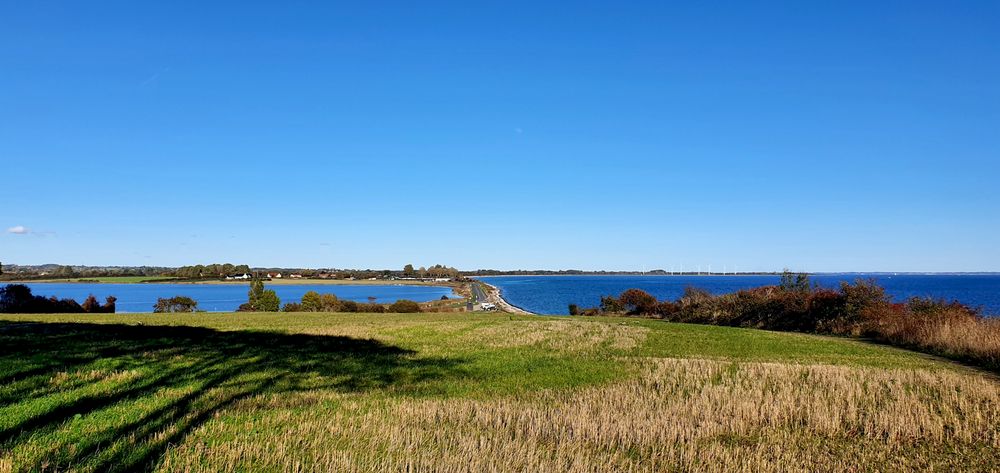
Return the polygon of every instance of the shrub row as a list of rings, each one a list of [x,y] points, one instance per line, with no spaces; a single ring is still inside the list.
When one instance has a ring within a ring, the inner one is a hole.
[[[10,284],[0,289],[0,313],[114,313],[116,309],[116,298],[112,296],[107,298],[105,304],[100,304],[93,295],[89,295],[82,304],[70,298],[58,299],[54,296],[49,298],[33,295],[30,287],[20,284]]]
[[[183,296],[177,296],[170,298],[159,298],[153,308],[153,313],[168,313],[191,312],[198,312],[197,301],[189,297]]]
[[[617,296],[602,297],[600,307],[585,309],[570,304],[571,315],[618,315],[656,318],[677,322],[733,326],[783,331],[792,331],[868,338],[961,360],[996,370],[1000,368],[1000,320],[983,317],[979,311],[955,301],[950,302],[928,298],[913,298],[903,303],[896,303],[873,280],[859,280],[852,283],[842,283],[838,290],[810,286],[807,276],[785,274],[780,285],[755,288],[717,296],[696,288],[687,288],[681,297],[673,301],[661,301],[640,289],[630,289]]]
[[[392,313],[414,313],[421,312],[421,305],[414,301],[402,299],[387,306],[373,302],[367,303],[360,303],[349,300],[339,300],[335,294],[320,294],[314,291],[309,291],[303,295],[300,303],[286,303],[282,310],[286,312],[333,312]]]

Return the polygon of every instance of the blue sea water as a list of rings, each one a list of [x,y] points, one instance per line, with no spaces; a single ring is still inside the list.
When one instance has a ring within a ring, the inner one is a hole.
[[[89,283],[27,283],[33,294],[48,297],[71,298],[81,302],[92,293],[102,304],[107,296],[117,297],[116,308],[118,312],[151,312],[158,298],[181,296],[191,297],[197,301],[199,309],[212,312],[234,311],[248,299],[248,285],[234,284],[114,284]],[[265,286],[275,291],[282,302],[299,302],[303,294],[309,291],[334,294],[341,299],[366,302],[373,296],[378,303],[391,303],[402,298],[422,302],[437,300],[444,296],[453,297],[451,287],[435,286],[376,285],[276,285]]]
[[[542,314],[568,314],[568,305],[574,303],[582,307],[598,306],[601,296],[619,294],[628,288],[640,288],[661,299],[675,300],[688,285],[704,289],[714,294],[721,294],[754,287],[778,284],[781,276],[771,275],[734,275],[718,276],[677,275],[673,276],[507,276],[481,277],[482,280],[499,288],[503,296],[509,303],[529,311]],[[976,275],[947,275],[943,274],[925,275],[910,274],[900,275],[874,274],[819,274],[810,276],[811,281],[825,287],[836,288],[843,281],[853,281],[859,278],[873,278],[898,302],[916,296],[923,296],[958,301],[974,307],[981,307],[986,315],[1000,315],[1000,274]]]

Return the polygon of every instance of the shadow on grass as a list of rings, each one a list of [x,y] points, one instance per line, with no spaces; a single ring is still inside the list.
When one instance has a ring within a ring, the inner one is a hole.
[[[168,449],[217,414],[239,402],[260,395],[288,394],[315,389],[355,392],[387,388],[404,393],[431,379],[448,376],[460,368],[457,360],[416,358],[414,352],[375,341],[347,337],[236,331],[228,332],[199,327],[110,325],[77,323],[0,323],[0,452],[13,452],[15,466],[20,461],[56,469],[86,465],[97,471],[130,471],[154,469]]]

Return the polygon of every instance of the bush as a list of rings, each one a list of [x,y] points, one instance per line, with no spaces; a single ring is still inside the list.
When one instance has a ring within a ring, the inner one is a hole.
[[[102,305],[101,312],[104,313],[116,313],[116,304],[117,298],[113,296],[107,296],[104,305]]]
[[[707,290],[689,286],[684,289],[683,295],[677,301],[681,308],[691,307],[705,304],[711,301],[713,297]]]
[[[953,318],[977,318],[981,316],[980,311],[964,305],[957,301],[946,302],[944,299],[935,299],[927,297],[913,297],[906,302],[907,310],[912,313],[918,315],[924,315]]]
[[[808,331],[813,331],[821,333],[841,333],[848,328],[843,326],[840,320],[845,302],[845,298],[842,293],[834,290],[826,289],[816,289],[807,296],[806,302],[808,310],[812,317],[812,326],[806,329]]]
[[[90,294],[85,300],[82,305],[84,312],[99,312],[100,304],[97,300],[94,295]]]
[[[354,301],[348,300],[343,300],[345,301],[340,301],[339,306],[339,312],[359,312],[360,308],[360,304]]]
[[[569,303],[568,308],[569,315],[574,315],[572,316],[580,315],[580,310],[578,305],[576,304],[570,304]]]
[[[831,323],[831,332],[837,334],[846,334],[855,336],[870,335],[877,331],[878,319],[893,312],[892,305],[883,288],[871,279],[865,280],[859,279],[853,284],[841,283],[841,293],[843,297],[843,308],[839,317]]]
[[[414,313],[421,312],[421,307],[417,302],[410,300],[400,299],[395,302],[388,307],[388,312],[399,313]]]
[[[369,313],[385,313],[387,310],[385,306],[377,303],[367,303],[369,304],[364,304],[359,307],[359,311]]]
[[[183,296],[176,296],[171,298],[158,298],[157,302],[153,307],[153,313],[197,312],[197,302],[191,298]]]
[[[36,308],[35,312],[48,313],[83,313],[85,312],[83,308],[79,303],[72,299],[66,298],[60,300],[53,296],[48,299],[44,306]]]
[[[657,304],[655,310],[655,314],[663,318],[668,318],[674,316],[680,309],[679,305],[675,303],[668,301],[662,301]]]
[[[639,289],[628,289],[621,294],[618,298],[621,305],[627,313],[632,314],[644,315],[654,313],[658,302],[656,298],[647,292]]]
[[[625,313],[625,307],[622,303],[619,298],[612,296],[601,297],[600,308],[600,313],[611,314],[621,314]]]
[[[301,312],[304,310],[301,304],[292,302],[285,304],[282,309],[283,312]]]
[[[320,297],[320,305],[321,311],[328,312],[337,312],[341,311],[341,304],[336,295],[332,294],[322,294]]]

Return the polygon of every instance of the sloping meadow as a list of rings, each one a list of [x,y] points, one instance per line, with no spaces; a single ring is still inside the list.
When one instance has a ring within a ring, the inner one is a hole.
[[[835,338],[639,320],[525,317],[508,315],[216,314],[211,315],[41,316],[6,317],[0,324],[0,379],[0,471],[48,470],[53,471],[637,471],[691,470],[718,471],[813,471],[933,469],[992,470],[1000,467],[1000,384],[992,375],[902,350]]]

